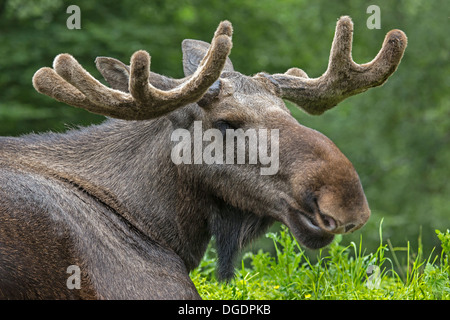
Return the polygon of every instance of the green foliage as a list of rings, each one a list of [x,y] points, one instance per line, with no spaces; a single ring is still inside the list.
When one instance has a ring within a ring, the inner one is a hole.
[[[66,126],[84,125],[101,122],[104,118],[67,106],[35,92],[30,80],[38,68],[50,65],[57,54],[67,52],[73,54],[82,65],[97,78],[101,78],[93,63],[96,56],[111,56],[127,62],[134,51],[141,49],[149,51],[152,57],[152,71],[174,77],[183,77],[180,44],[185,37],[209,41],[220,20],[229,19],[235,30],[231,58],[237,71],[250,75],[262,71],[277,73],[294,66],[302,68],[312,77],[320,76],[326,68],[336,20],[341,15],[350,15],[355,23],[353,57],[358,64],[369,61],[377,54],[386,33],[393,28],[403,29],[408,37],[408,47],[398,70],[385,85],[348,99],[320,117],[308,116],[289,103],[293,115],[304,125],[318,130],[329,136],[352,162],[360,175],[372,212],[372,217],[362,231],[345,237],[341,243],[357,242],[363,231],[368,248],[376,252],[378,244],[377,221],[385,217],[384,233],[396,244],[415,238],[420,225],[423,231],[422,246],[429,250],[437,245],[434,229],[444,230],[450,227],[450,165],[450,101],[449,97],[450,77],[448,24],[447,1],[443,0],[378,0],[370,2],[355,0],[332,1],[322,0],[313,1],[299,0],[222,1],[210,0],[95,1],[81,0],[75,2],[81,8],[81,30],[69,30],[66,26],[68,3],[60,0],[7,0],[0,3],[0,135],[18,135],[33,131],[64,130]],[[366,26],[368,4],[377,4],[381,10],[381,30],[369,30]],[[407,250],[397,252],[400,260]]]
[[[281,299],[285,300],[296,299],[330,299],[334,300],[349,299],[405,300],[416,299],[450,299],[450,265],[448,259],[442,259],[438,264],[432,254],[425,261],[420,255],[413,258],[412,254],[408,254],[407,279],[403,280],[401,276],[394,270],[392,261],[384,256],[388,250],[388,245],[382,243],[381,224],[380,227],[380,244],[375,253],[366,254],[362,247],[362,238],[358,244],[353,242],[348,246],[341,245],[342,237],[337,237],[327,249],[320,250],[316,262],[311,260],[284,226],[278,233],[270,233],[266,236],[274,241],[275,256],[261,250],[256,253],[245,253],[240,268],[236,270],[236,277],[228,283],[218,283],[214,275],[216,261],[213,246],[209,247],[207,252],[199,267],[191,272],[191,277],[203,299],[231,299],[235,300],[258,299]],[[450,237],[449,232],[438,239],[444,239],[442,246],[448,245]]]
[[[441,243],[442,251],[442,255],[441,259],[445,260],[447,264],[449,264],[450,266],[450,231],[448,228],[446,232],[447,233],[444,233],[438,230],[436,230],[437,237],[438,237]]]

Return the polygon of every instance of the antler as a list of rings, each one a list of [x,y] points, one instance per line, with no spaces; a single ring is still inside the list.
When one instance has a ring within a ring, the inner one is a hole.
[[[38,70],[33,77],[33,84],[36,90],[57,100],[76,107],[83,108],[91,112],[107,116],[128,120],[142,120],[155,118],[168,113],[187,104],[198,101],[213,83],[219,78],[231,48],[232,24],[227,21],[222,21],[216,31],[210,48],[195,72],[177,87],[167,91],[157,89],[149,83],[150,69],[150,55],[145,51],[136,51],[131,58],[129,88],[130,94],[109,88],[105,86],[94,78],[69,54],[61,54],[56,57],[52,68],[45,67]]]
[[[377,55],[371,62],[364,64],[356,64],[351,57],[353,24],[349,16],[343,16],[338,20],[330,55],[328,67],[325,73],[318,78],[309,78],[303,70],[296,68],[291,68],[285,74],[263,75],[279,86],[283,98],[295,103],[310,114],[321,114],[348,97],[365,91],[370,88],[382,85],[397,68],[400,62],[407,44],[407,36],[400,30],[392,30],[386,36],[381,49]]]

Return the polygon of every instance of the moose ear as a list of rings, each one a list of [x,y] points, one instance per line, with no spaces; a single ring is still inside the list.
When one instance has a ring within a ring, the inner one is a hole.
[[[116,59],[107,57],[97,57],[95,61],[96,66],[104,78],[109,84],[113,89],[119,90],[125,92],[129,92],[128,83],[129,85],[130,68],[126,65],[120,61]]]
[[[206,54],[210,46],[210,44],[204,41],[187,39],[182,42],[183,62],[183,67],[185,76],[192,75],[197,69],[201,61]],[[234,71],[234,69],[231,60],[227,57],[225,65],[222,71]]]

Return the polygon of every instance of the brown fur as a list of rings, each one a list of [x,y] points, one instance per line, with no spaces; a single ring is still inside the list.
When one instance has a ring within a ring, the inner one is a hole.
[[[97,67],[113,88],[107,88],[88,74],[70,55],[60,55],[55,59],[54,68],[43,68],[35,74],[33,82],[37,90],[63,102],[118,119],[108,119],[103,124],[59,134],[53,133],[0,139],[0,298],[25,299],[55,298],[110,299],[147,299],[200,298],[187,273],[198,265],[211,238],[215,237],[219,261],[217,275],[224,281],[234,275],[233,259],[242,248],[265,231],[276,220],[288,226],[300,243],[313,249],[328,245],[336,233],[347,233],[359,228],[369,219],[370,211],[358,175],[349,161],[330,140],[318,132],[300,125],[290,114],[280,96],[301,102],[298,83],[288,90],[285,81],[306,81],[306,73],[294,68],[284,76],[259,74],[251,78],[235,71],[227,56],[231,47],[231,24],[225,22],[220,25],[210,46],[196,40],[185,40],[182,47],[186,78],[175,80],[149,72],[150,57],[142,50],[133,55],[130,67],[112,58],[97,58]],[[203,129],[250,128],[279,129],[280,172],[273,175],[259,175],[261,165],[174,164],[170,157],[173,144],[169,136],[175,129],[184,128],[192,132],[196,120],[202,120]],[[68,289],[66,268],[71,265],[78,265],[83,273],[81,289]],[[349,51],[349,43],[339,46],[339,29],[332,56],[339,56],[337,50]],[[393,60],[384,49],[376,60]],[[349,22],[344,18],[340,25],[349,28]]]

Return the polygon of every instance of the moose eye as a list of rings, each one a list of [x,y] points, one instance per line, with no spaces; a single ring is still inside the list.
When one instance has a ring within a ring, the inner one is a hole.
[[[216,129],[220,130],[223,136],[227,135],[226,134],[226,130],[229,129],[233,129],[233,130],[237,129],[237,126],[228,122],[224,120],[219,120],[215,122],[214,121],[213,125]]]

